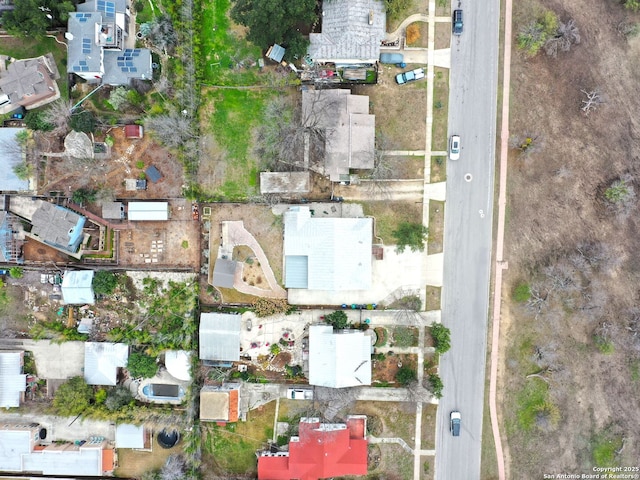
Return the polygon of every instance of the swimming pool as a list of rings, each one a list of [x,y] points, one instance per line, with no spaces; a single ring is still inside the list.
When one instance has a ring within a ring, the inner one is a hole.
[[[151,399],[164,400],[182,400],[185,395],[185,390],[181,386],[173,384],[156,384],[150,383],[142,387],[142,393],[147,397]]]

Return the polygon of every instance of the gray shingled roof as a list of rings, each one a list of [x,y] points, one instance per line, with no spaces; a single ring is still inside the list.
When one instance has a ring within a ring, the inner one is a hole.
[[[383,2],[379,0],[334,0],[322,2],[323,11],[321,33],[311,33],[309,37],[310,41],[308,52],[312,59],[319,62],[332,61],[338,63],[373,63],[378,60],[381,41],[385,38],[386,20],[386,14]],[[371,17],[372,24],[368,24]]]
[[[226,361],[238,361],[240,353],[240,341],[241,315],[236,314],[216,313],[202,313],[200,317],[199,338],[199,358],[203,360]]]
[[[151,51],[147,49],[126,49],[122,52],[104,50],[104,71],[103,82],[110,85],[128,85],[131,79],[141,79],[152,80],[153,73],[152,68]]]
[[[312,125],[326,129],[325,156],[325,174],[334,182],[341,181],[344,175],[349,175],[350,169],[373,169],[375,162],[375,116],[369,113],[369,97],[361,95],[352,95],[348,89],[334,89],[332,90],[311,90],[303,91],[302,98],[302,117],[305,125]]]
[[[19,104],[31,107],[52,101],[59,97],[60,93],[55,80],[60,77],[52,54],[48,54],[35,58],[14,61],[7,66],[6,70],[0,72],[0,92],[9,96],[12,104]]]
[[[73,38],[67,39],[68,49],[67,70],[69,73],[90,72],[103,73],[101,65],[101,48],[95,44],[95,33],[96,23],[102,23],[102,16],[96,12],[91,13],[70,13],[68,23],[68,31]]]
[[[285,287],[290,288],[306,288],[310,290],[327,290],[331,291],[350,290],[366,290],[371,288],[372,276],[372,236],[373,222],[371,218],[313,218],[308,206],[292,206],[284,215]],[[307,287],[303,287],[305,275]]]

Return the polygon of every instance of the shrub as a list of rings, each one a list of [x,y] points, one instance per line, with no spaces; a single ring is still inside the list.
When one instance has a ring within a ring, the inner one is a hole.
[[[416,346],[417,342],[417,337],[415,329],[411,327],[400,326],[395,328],[393,332],[393,336],[394,346],[402,348]]]
[[[85,110],[81,110],[81,111],[73,113],[70,120],[69,125],[72,130],[81,132],[90,133],[94,132],[96,128],[96,119],[94,115],[89,111]]]
[[[393,237],[396,239],[396,251],[399,253],[403,253],[408,246],[412,252],[423,251],[425,246],[424,243],[428,236],[428,229],[423,224],[419,223],[401,222],[397,229],[392,232]]]
[[[22,278],[24,274],[23,268],[19,267],[11,267],[9,270],[9,274],[11,278],[18,279]]]
[[[397,372],[395,378],[401,385],[406,386],[417,379],[417,375],[415,370],[407,366],[402,366]]]
[[[409,46],[410,45],[414,44],[421,36],[420,32],[420,28],[418,24],[416,23],[412,23],[414,24],[409,25],[406,30],[406,42]]]
[[[545,44],[549,38],[553,37],[557,33],[559,24],[558,17],[553,11],[547,10],[539,17],[530,21],[522,27],[517,35],[517,44],[518,48],[524,51],[531,56],[535,56]]]
[[[46,121],[43,111],[40,110],[36,111],[32,111],[28,112],[24,119],[25,124],[29,129],[39,131],[43,131],[47,132],[53,130],[54,126],[50,123]]]
[[[530,288],[528,284],[523,282],[517,285],[513,290],[512,295],[512,299],[516,302],[523,303],[529,300],[531,293]]]
[[[430,374],[428,378],[432,394],[439,399],[441,399],[444,386],[442,381],[440,377],[436,374]]]
[[[450,349],[450,330],[446,327],[440,323],[433,323],[430,328],[431,335],[434,341],[435,353],[442,354],[446,352]]]
[[[264,317],[281,313],[286,313],[290,307],[286,299],[272,298],[257,298],[253,303],[253,310],[258,317]]]
[[[93,388],[86,383],[83,377],[78,376],[70,379],[64,383],[56,390],[53,402],[53,407],[57,415],[66,416],[74,416],[83,413],[90,405],[94,398],[93,393]]]
[[[279,344],[273,344],[270,346],[270,350],[271,354],[276,355],[277,355],[281,352],[281,348]]]
[[[610,354],[614,353],[615,349],[614,345],[612,341],[602,336],[598,335],[594,335],[594,342],[600,352],[606,355],[610,355]]]

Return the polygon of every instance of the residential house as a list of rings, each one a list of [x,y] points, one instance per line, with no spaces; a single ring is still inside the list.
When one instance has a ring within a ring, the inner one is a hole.
[[[314,218],[308,206],[292,206],[284,215],[284,266],[285,288],[292,289],[325,290],[330,291],[355,290],[366,290],[372,287],[372,250],[373,220],[369,218]]]
[[[7,113],[22,107],[28,110],[43,106],[60,98],[60,92],[56,81],[60,76],[52,54],[48,53],[39,57],[27,59],[10,61],[4,68],[0,68],[0,113]],[[0,57],[0,61],[5,62],[4,57]]]
[[[258,480],[317,480],[323,478],[341,477],[350,475],[363,476],[367,474],[368,458],[368,443],[365,437],[366,427],[366,416],[348,416],[346,424],[335,424],[321,423],[319,418],[300,418],[299,435],[290,438],[288,451],[264,451],[258,453]]]
[[[83,228],[86,222],[86,217],[80,215],[64,207],[48,202],[36,199],[33,203],[34,210],[30,218],[26,217],[31,223],[32,227],[31,232],[25,234],[27,236],[52,247],[66,254],[79,259],[82,255],[80,247],[84,238]]]
[[[117,385],[119,369],[127,366],[129,351],[129,347],[125,344],[101,342],[85,342],[84,376],[86,383],[90,385],[100,385],[113,386]]]
[[[238,361],[240,356],[240,343],[241,315],[236,314],[218,313],[202,313],[200,317],[199,336],[199,358],[202,360],[226,362]]]
[[[310,44],[307,51],[309,56],[316,62],[321,63],[333,62],[339,65],[368,64],[375,64],[379,58],[381,43],[386,34],[386,11],[382,0],[332,0],[322,2],[321,33],[313,33],[309,35]]]
[[[2,351],[0,354],[0,407],[5,408],[19,407],[26,390],[26,375],[22,373],[24,353],[23,351]]]
[[[15,174],[14,168],[23,163],[23,149],[17,139],[17,135],[27,130],[23,128],[7,128],[0,128],[0,164],[4,166],[0,171],[0,191],[9,192],[26,192],[32,190],[33,186],[30,182],[29,178],[22,178]]]
[[[201,389],[200,396],[200,421],[215,422],[222,424],[229,422],[237,422],[239,417],[240,394],[239,390],[240,384],[224,384],[221,386],[205,386]]]
[[[302,117],[304,126],[322,129],[325,131],[325,144],[324,173],[333,182],[350,182],[350,174],[352,169],[365,170],[374,168],[375,162],[375,116],[369,113],[369,96],[353,95],[346,89],[323,90],[307,90],[302,92]]]
[[[372,377],[372,369],[371,358],[372,350],[371,337],[359,330],[342,330],[335,332],[331,325],[310,325],[309,330],[309,384],[319,386],[334,388],[340,388],[370,385]]]
[[[63,303],[69,305],[75,305],[94,304],[95,298],[92,286],[93,277],[95,272],[91,270],[71,271],[64,272],[61,288]]]
[[[77,12],[69,14],[67,34],[68,49],[67,72],[75,74],[88,81],[100,82],[110,85],[128,85],[133,79],[152,80],[152,66],[151,51],[147,49],[135,48],[134,24],[127,0],[89,0],[77,6]]]
[[[45,445],[41,444],[41,426],[35,422],[27,425],[14,425],[6,424],[0,427],[0,471],[15,473],[84,477],[88,476],[101,477],[112,474],[114,467],[114,451],[102,437],[92,438],[88,441],[72,443],[53,443]]]

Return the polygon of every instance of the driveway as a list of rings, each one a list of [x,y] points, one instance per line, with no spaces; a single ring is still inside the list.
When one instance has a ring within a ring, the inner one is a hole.
[[[38,377],[45,379],[65,379],[76,376],[82,376],[84,369],[84,342],[66,342],[59,344],[53,343],[49,340],[29,340],[5,339],[0,342],[0,348],[5,349],[27,350],[33,353],[36,365]]]
[[[89,438],[91,436],[101,436],[110,441],[115,441],[115,423],[111,423],[106,421],[96,421],[73,417],[63,417],[47,415],[35,415],[12,413],[4,413],[0,415],[0,423],[5,424],[21,424],[38,423],[47,429],[47,434],[46,441],[68,441],[72,442]]]

